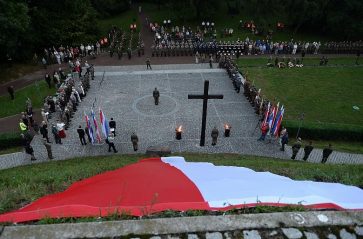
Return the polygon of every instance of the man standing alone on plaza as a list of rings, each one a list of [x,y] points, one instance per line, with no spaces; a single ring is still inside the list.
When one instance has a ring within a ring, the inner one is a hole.
[[[158,105],[159,104],[159,100],[160,94],[158,90],[157,89],[156,87],[155,90],[153,92],[153,96],[155,103],[155,105]]]
[[[147,68],[147,69],[151,68],[149,69],[152,70],[150,60],[150,58],[147,58],[146,62]]]
[[[77,132],[78,134],[82,145],[87,145],[85,137],[85,132],[81,125],[79,125],[79,129],[78,127]]]

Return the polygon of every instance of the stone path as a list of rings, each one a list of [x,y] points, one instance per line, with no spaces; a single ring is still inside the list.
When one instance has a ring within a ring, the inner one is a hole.
[[[96,67],[95,80],[91,82],[91,88],[86,97],[80,104],[75,114],[62,145],[52,144],[54,156],[56,160],[95,155],[108,155],[107,146],[103,141],[102,144],[81,146],[76,131],[78,125],[85,125],[83,114],[90,112],[94,102],[97,116],[100,106],[108,119],[112,117],[117,121],[117,135],[115,144],[118,151],[123,154],[134,153],[130,140],[130,136],[134,131],[139,136],[140,142],[138,153],[144,153],[149,146],[168,146],[172,152],[231,153],[266,156],[287,159],[291,158],[291,150],[288,146],[286,152],[281,152],[276,142],[258,142],[259,130],[255,130],[257,119],[252,108],[243,95],[235,92],[226,72],[222,69],[214,68],[210,69],[208,64],[192,64],[188,65],[161,65],[153,66],[153,70],[146,70],[144,66],[116,66]],[[204,80],[210,80],[210,94],[224,94],[224,100],[210,100],[208,106],[206,147],[200,147],[199,142],[201,123],[202,100],[187,100],[187,94],[202,94]],[[22,152],[0,156],[0,169],[8,168],[31,163],[27,155]],[[359,164],[363,163],[363,155],[345,154],[334,152],[328,163],[351,163]],[[32,143],[38,163],[46,161],[46,152],[38,134]],[[211,130],[215,125],[219,129],[220,135],[217,146],[211,146]],[[159,105],[155,107],[151,93],[156,86],[159,90],[161,95]],[[313,151],[309,162],[320,162],[321,150],[317,149]],[[226,122],[232,126],[231,137],[227,138],[223,136],[223,126]],[[175,140],[175,128],[181,124],[183,128],[182,140]],[[300,153],[297,158],[301,159]]]
[[[210,216],[184,217],[162,218],[134,220],[112,221],[101,221],[81,223],[67,223],[43,225],[10,225],[3,228],[0,225],[0,239],[11,239],[16,238],[20,239],[31,238],[103,238],[158,239],[238,239],[242,238],[247,239],[279,239],[283,238],[292,239],[339,239],[356,239],[363,238],[363,212],[333,212],[329,211],[317,212],[296,212],[274,213]]]

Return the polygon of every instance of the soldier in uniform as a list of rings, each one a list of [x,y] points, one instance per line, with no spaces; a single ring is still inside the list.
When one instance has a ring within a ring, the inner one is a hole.
[[[154,100],[156,106],[157,105],[159,104],[159,100],[160,94],[158,90],[157,89],[156,87],[153,92],[153,96]]]
[[[328,147],[324,148],[323,150],[323,154],[321,163],[324,163],[322,164],[326,163],[326,162],[328,158],[332,152],[333,151],[332,149],[332,145],[330,144],[329,143]]]
[[[133,150],[136,151],[138,150],[138,136],[133,132],[131,136],[131,141],[133,146]]]
[[[309,143],[309,144],[304,147],[304,154],[303,159],[305,162],[308,158],[313,149],[312,142],[311,140]]]
[[[298,138],[297,142],[292,146],[292,155],[291,159],[295,159],[297,154],[299,151],[301,147],[301,138]]]
[[[46,139],[42,139],[44,140],[42,142],[46,149],[49,161],[50,160],[52,160],[53,159],[51,145]]]
[[[217,128],[216,129],[216,125],[212,130],[211,134],[212,140],[212,146],[215,146],[217,142],[217,139],[219,135],[219,132]]]

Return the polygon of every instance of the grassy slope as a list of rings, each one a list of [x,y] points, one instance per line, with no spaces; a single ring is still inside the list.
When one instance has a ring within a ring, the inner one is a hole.
[[[264,55],[266,56],[252,57],[242,57],[237,60],[236,61],[242,71],[244,71],[246,66],[247,67],[265,67],[268,62],[270,55]],[[327,55],[329,59],[328,66],[345,66],[356,67],[355,63],[356,57],[354,56],[345,56],[331,57]],[[303,63],[304,66],[319,66],[320,61],[320,57],[318,56],[310,56],[304,58]],[[296,55],[294,56],[290,55],[286,55],[285,57],[287,62],[287,58],[293,59],[295,58],[301,60],[301,55]],[[274,65],[274,63],[276,56],[272,54],[272,62]],[[281,59],[285,56],[279,55],[279,59]]]
[[[65,190],[68,186],[74,182],[106,171],[115,169],[137,161],[138,159],[146,157],[143,155],[115,155],[117,156],[79,158],[70,160],[49,162],[50,163],[37,164],[19,167],[0,171],[0,213],[18,208],[44,195]],[[333,182],[338,182],[363,187],[363,165],[324,165],[291,161],[289,160],[279,160],[262,157],[221,154],[182,154],[190,161],[211,162],[217,165],[226,165],[247,167],[259,171],[268,171],[300,180],[309,180]]]
[[[248,73],[249,79],[254,82],[257,87],[262,89],[262,93],[272,100],[276,97],[276,99],[285,105],[285,119],[294,121],[297,120],[301,112],[305,112],[305,122],[330,124],[349,125],[355,125],[359,126],[363,125],[363,97],[360,96],[363,91],[363,82],[361,79],[363,72],[363,68],[357,68],[349,67],[345,68],[339,67],[331,67],[327,68],[321,67],[316,67],[312,68],[299,68],[289,69],[267,68],[244,68]],[[352,108],[354,105],[358,106],[362,109],[357,111]]]
[[[15,99],[11,101],[9,95],[0,96],[0,118],[13,115],[18,114],[23,111],[25,111],[25,102],[28,97],[32,100],[33,108],[34,109],[40,108],[43,104],[43,100],[45,96],[52,95],[55,93],[55,88],[49,89],[45,81],[43,80],[38,83],[39,89],[35,83],[20,90],[16,90],[15,95]]]

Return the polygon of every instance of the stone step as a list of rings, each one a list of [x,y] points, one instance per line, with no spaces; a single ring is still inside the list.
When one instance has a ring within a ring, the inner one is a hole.
[[[177,239],[182,238],[199,239],[232,239],[243,238],[247,239],[270,238],[274,239],[281,238],[306,238],[310,239],[321,238],[361,238],[363,235],[363,212],[339,212],[327,211],[321,212],[317,211],[315,212],[296,212],[274,213],[210,216],[185,217],[163,218],[136,220],[110,221],[101,221],[82,223],[67,223],[43,225],[21,225],[0,227],[0,239],[27,238],[128,238]]]

